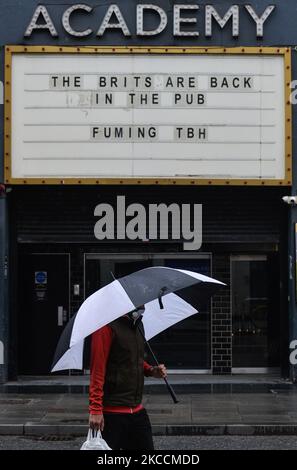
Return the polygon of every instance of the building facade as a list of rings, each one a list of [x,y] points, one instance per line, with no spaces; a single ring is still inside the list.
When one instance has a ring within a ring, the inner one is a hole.
[[[202,311],[151,340],[157,355],[172,371],[217,374],[276,372],[281,376],[295,378],[295,366],[290,363],[290,343],[297,338],[295,226],[297,216],[295,206],[284,202],[282,198],[296,194],[294,78],[296,72],[295,27],[296,8],[293,1],[234,3],[224,1],[219,4],[159,0],[150,5],[139,1],[59,4],[49,1],[45,5],[29,0],[21,6],[1,0],[1,75],[3,95],[0,123],[3,139],[0,205],[0,257],[1,261],[0,284],[0,378],[2,382],[23,375],[48,375],[54,349],[63,327],[87,296],[116,277],[150,266],[160,265],[195,270],[227,283]],[[153,218],[150,211],[157,207],[160,212]]]

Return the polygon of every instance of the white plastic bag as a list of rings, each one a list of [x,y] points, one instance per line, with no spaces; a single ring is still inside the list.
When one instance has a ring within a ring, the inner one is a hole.
[[[83,444],[80,450],[112,450],[108,445],[104,439],[102,437],[100,430],[96,431],[96,430],[89,429],[87,439]]]

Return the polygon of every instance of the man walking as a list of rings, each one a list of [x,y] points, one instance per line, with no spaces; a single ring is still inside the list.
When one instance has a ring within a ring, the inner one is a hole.
[[[142,400],[144,381],[144,376],[162,378],[168,376],[164,364],[154,367],[144,361],[144,340],[139,328],[144,333],[143,325],[141,320],[144,306],[138,309],[118,319],[98,330],[92,336],[90,389],[89,398],[89,408],[90,416],[89,421],[91,429],[100,429],[105,440],[112,449],[121,449],[125,450],[134,449],[150,450],[154,448],[150,421],[146,411],[142,404]]]

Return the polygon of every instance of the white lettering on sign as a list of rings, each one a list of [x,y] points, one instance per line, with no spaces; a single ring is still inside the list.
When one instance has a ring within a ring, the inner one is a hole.
[[[12,177],[17,178],[126,178],[171,178],[283,180],[285,176],[285,97],[284,56],[280,55],[196,54],[135,54],[55,54],[46,55],[25,53],[12,55]]]
[[[157,6],[153,5],[145,4],[147,5],[137,5],[137,35],[140,36],[151,36],[156,35],[160,33],[166,28],[167,24],[167,16],[164,10]],[[146,11],[151,10],[157,13],[159,17],[159,23],[158,27],[153,30],[148,31],[144,29],[144,13],[145,9]]]
[[[264,24],[268,18],[274,10],[276,8],[275,5],[271,5],[267,7],[261,16],[259,17],[251,5],[246,5],[245,7],[251,16],[254,20],[256,24],[257,30],[257,37],[263,37],[264,33]]]
[[[196,10],[200,10],[198,5],[175,5],[174,8],[174,25],[173,29],[174,33],[174,36],[199,36],[199,32],[197,31],[187,31],[181,30],[181,25],[184,24],[194,23],[195,25],[197,22],[197,18],[180,16],[186,10],[187,12],[187,10],[192,12]]]
[[[205,34],[207,37],[212,36],[212,19],[214,18],[221,28],[224,28],[229,19],[232,18],[232,33],[233,37],[239,37],[239,8],[237,5],[231,6],[222,19],[221,17],[213,6],[209,5],[206,5],[206,30]]]
[[[103,36],[107,28],[108,29],[120,29],[122,32],[124,36],[131,36],[131,34],[126,23],[118,6],[116,5],[111,5],[108,10],[98,31],[97,36]],[[110,23],[111,19],[114,15],[115,16],[117,21],[116,23]]]
[[[65,29],[68,33],[69,34],[76,37],[81,37],[88,36],[92,33],[92,29],[89,28],[83,31],[77,31],[73,29],[70,23],[70,17],[74,11],[76,11],[81,10],[86,12],[89,13],[93,10],[90,6],[83,4],[78,4],[72,6],[65,11],[62,18],[62,23]]]
[[[43,29],[48,30],[52,37],[57,37],[58,35],[57,31],[50,16],[46,7],[41,5],[36,8],[36,9],[33,15],[30,23],[26,30],[25,34],[23,35],[26,37],[30,37],[33,31]],[[40,22],[40,18],[42,22],[41,24]]]
[[[221,9],[219,13],[215,7],[210,4],[206,5],[192,4],[179,4],[173,6],[173,13],[172,34],[176,37],[196,37],[201,36],[197,25],[199,17],[200,22],[204,20],[204,31],[205,37],[211,37],[213,33],[213,24],[221,29],[229,27],[230,22],[232,25],[232,37],[238,37],[240,33],[240,15],[246,14],[253,19],[256,25],[256,37],[263,37],[264,33],[264,25],[267,20],[275,9],[275,5],[268,5],[262,13],[257,13],[251,5],[234,4],[228,8],[227,12]],[[134,34],[141,37],[158,35],[168,27],[168,11],[155,4],[138,4],[136,7],[136,22]],[[130,37],[132,34],[128,26],[129,22],[124,16],[118,5],[112,4],[107,9],[103,18],[99,19],[99,28],[97,34],[97,38],[102,37],[106,31],[112,29],[120,32],[125,37]],[[39,29],[47,30],[52,37],[58,36],[57,29],[53,22],[47,9],[44,5],[39,5],[36,9],[28,26],[25,32],[25,37],[31,37],[32,33]],[[76,4],[67,8],[62,16],[62,25],[64,29],[70,36],[83,38],[89,36],[95,32],[89,27],[82,31],[77,31],[71,24],[71,17],[74,12],[84,15],[92,13],[94,9],[90,6],[86,4]],[[158,19],[158,25],[153,29],[148,29],[144,27],[146,17],[153,14],[157,15]],[[193,27],[189,31],[189,25]]]

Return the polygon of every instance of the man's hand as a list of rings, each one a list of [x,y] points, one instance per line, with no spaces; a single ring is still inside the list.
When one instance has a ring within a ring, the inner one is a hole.
[[[90,414],[89,419],[89,425],[92,430],[99,430],[102,432],[104,429],[104,418],[103,414],[98,415],[94,415]]]
[[[158,366],[153,367],[153,368],[150,375],[155,378],[166,378],[167,376],[167,372],[166,368],[164,364],[161,364]]]

